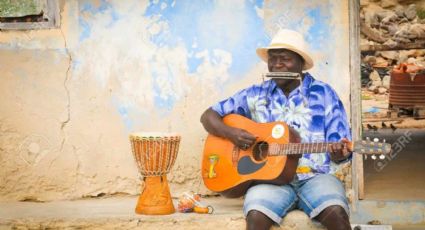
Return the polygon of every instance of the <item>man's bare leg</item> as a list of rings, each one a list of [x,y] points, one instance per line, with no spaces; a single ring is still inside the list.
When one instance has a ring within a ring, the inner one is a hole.
[[[261,212],[256,210],[253,210],[249,211],[247,216],[246,219],[246,229],[249,230],[269,230],[273,224],[274,223],[271,219]]]
[[[351,230],[350,222],[349,221],[349,217],[344,208],[338,205],[334,205],[326,208],[314,219],[316,219],[322,223],[328,230]]]

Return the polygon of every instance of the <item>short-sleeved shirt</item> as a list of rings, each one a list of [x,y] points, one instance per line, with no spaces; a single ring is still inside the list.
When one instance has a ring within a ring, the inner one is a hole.
[[[248,118],[258,123],[265,123],[279,121],[283,121],[300,133],[302,143],[327,142],[337,142],[344,138],[351,140],[351,134],[345,110],[341,101],[334,90],[326,83],[316,80],[308,73],[304,73],[304,78],[301,85],[296,88],[286,97],[282,90],[278,87],[274,80],[268,80],[239,91],[234,95],[224,100],[219,102],[211,107],[215,111],[222,116],[230,114],[238,114]],[[329,153],[324,153],[314,154],[306,153],[300,158],[297,170],[298,180],[302,180],[310,178],[317,174],[333,174],[339,166],[331,161]]]

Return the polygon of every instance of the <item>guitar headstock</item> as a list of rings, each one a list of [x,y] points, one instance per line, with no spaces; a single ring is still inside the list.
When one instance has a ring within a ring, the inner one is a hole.
[[[379,154],[380,159],[384,159],[386,154],[389,154],[391,151],[391,144],[387,143],[386,143],[384,139],[383,142],[379,142],[379,138],[374,138],[374,140],[373,141],[368,138],[365,139],[367,140],[354,141],[353,151],[360,154],[365,154],[372,155],[372,157],[371,158],[375,160],[376,158],[375,154]]]

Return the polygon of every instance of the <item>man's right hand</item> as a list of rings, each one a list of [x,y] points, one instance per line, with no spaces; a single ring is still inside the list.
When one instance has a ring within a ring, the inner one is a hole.
[[[250,133],[245,130],[228,126],[226,133],[226,137],[233,143],[240,148],[240,149],[245,150],[249,148],[255,143],[256,139],[256,137]]]
[[[229,126],[223,123],[222,117],[216,112],[210,108],[202,114],[201,118],[201,122],[206,130],[211,134],[217,136],[226,138],[230,140],[234,144],[241,149],[245,150],[252,146],[255,143],[256,137],[245,130]]]

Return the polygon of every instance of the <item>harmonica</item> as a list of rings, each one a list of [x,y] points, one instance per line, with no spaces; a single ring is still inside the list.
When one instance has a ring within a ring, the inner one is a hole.
[[[301,77],[299,73],[291,72],[269,72],[262,75],[266,76],[264,77],[271,78],[288,79],[299,79]]]

